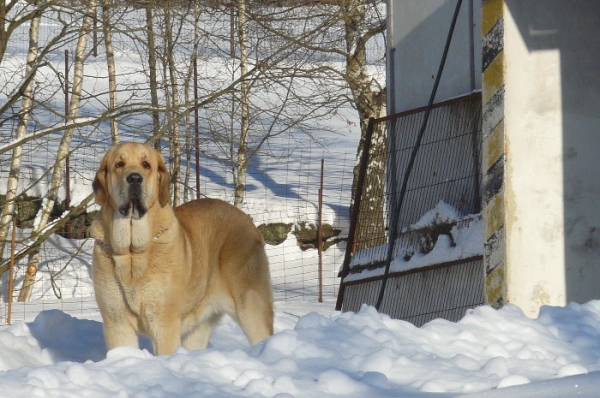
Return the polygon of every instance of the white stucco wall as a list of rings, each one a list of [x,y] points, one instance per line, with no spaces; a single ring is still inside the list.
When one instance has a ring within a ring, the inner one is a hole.
[[[507,302],[519,305],[528,315],[536,316],[540,305],[564,305],[570,301],[583,302],[600,297],[600,163],[600,94],[600,79],[597,72],[600,64],[600,42],[596,34],[600,21],[599,5],[588,2],[575,2],[566,10],[564,0],[546,1],[542,7],[538,2],[507,0],[504,25],[505,79],[505,142],[506,160],[505,177]]]
[[[505,184],[506,234],[508,279],[507,290],[507,301],[518,305],[529,314],[536,314],[540,305],[547,304],[563,305],[566,295],[563,267],[564,252],[563,237],[564,225],[563,212],[562,127],[560,73],[560,55],[557,50],[529,52],[513,20],[507,17],[505,28],[506,89],[505,102],[505,142],[507,155]]]
[[[388,112],[391,114],[420,107],[427,105],[433,86],[456,5],[456,0],[398,0],[388,2],[389,27],[388,32],[388,88]],[[463,1],[439,89],[436,98],[436,102],[468,94],[475,90],[481,90],[481,9],[480,0]]]
[[[500,20],[504,27],[503,41],[498,43],[503,50],[504,66],[497,70],[501,102],[498,108],[504,117],[501,138],[493,137],[503,151],[491,146],[500,156],[502,182],[497,195],[502,204],[491,217],[494,225],[500,225],[496,238],[502,242],[487,256],[501,256],[498,277],[505,292],[501,302],[518,304],[529,315],[536,316],[541,305],[564,305],[571,301],[582,302],[600,298],[600,37],[597,33],[600,22],[600,2],[555,0],[536,2],[528,0],[505,0]],[[456,0],[397,0],[389,2],[390,10],[388,69],[388,113],[395,113],[427,105]],[[481,2],[465,0],[436,102],[468,93],[481,88],[481,45],[477,43],[471,63],[471,37],[480,44]],[[469,33],[469,10],[473,10],[474,36]],[[471,76],[473,63],[477,69],[475,84]]]

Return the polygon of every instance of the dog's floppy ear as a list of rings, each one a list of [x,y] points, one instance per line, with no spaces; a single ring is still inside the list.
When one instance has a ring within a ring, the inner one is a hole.
[[[159,189],[159,202],[161,206],[165,206],[170,203],[170,176],[167,170],[163,157],[157,152],[158,160],[158,167]]]
[[[108,154],[106,154],[102,160],[92,185],[95,196],[96,203],[101,206],[103,206],[108,203],[109,197],[107,186],[107,181],[106,181],[108,169]]]

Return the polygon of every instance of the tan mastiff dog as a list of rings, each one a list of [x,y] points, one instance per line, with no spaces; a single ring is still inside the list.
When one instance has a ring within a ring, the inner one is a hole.
[[[93,278],[96,297],[102,317],[107,350],[121,345],[138,346],[138,334],[146,334],[152,341],[155,355],[172,354],[180,345],[191,350],[206,348],[212,329],[224,313],[228,314],[238,322],[251,344],[255,344],[273,334],[272,293],[267,259],[262,238],[249,216],[226,202],[210,199],[192,201],[173,209],[170,205],[170,178],[161,155],[147,144],[125,143],[111,148],[102,161],[93,184],[96,201],[101,208],[91,226],[91,233],[96,242],[93,254]]]

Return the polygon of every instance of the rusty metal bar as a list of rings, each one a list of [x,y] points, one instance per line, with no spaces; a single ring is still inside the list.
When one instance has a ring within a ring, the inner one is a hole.
[[[320,185],[318,196],[318,223],[317,227],[318,255],[318,302],[323,303],[323,261],[322,257],[323,251],[323,224],[322,220],[323,200],[324,171],[324,160],[322,157],[321,162]]]
[[[15,210],[12,219],[11,253],[10,256],[9,270],[8,291],[7,320],[7,324],[11,324],[12,318],[12,305],[14,298],[13,296],[14,292],[14,268],[15,262],[16,240],[17,216],[17,206],[15,206]]]
[[[360,161],[359,175],[357,181],[357,185],[355,188],[353,204],[351,215],[349,231],[343,264],[339,275],[342,279],[336,305],[336,310],[339,311],[342,307],[344,292],[344,285],[343,278],[348,275],[350,268],[350,263],[357,225],[357,221],[359,214],[360,205],[362,198],[362,193],[368,165],[372,138],[375,120],[374,118],[370,118],[368,124]]]
[[[96,15],[94,15],[93,20],[93,29],[92,33],[93,39],[93,56],[96,57],[98,56],[98,23],[97,12],[95,8]]]
[[[200,152],[199,133],[200,135],[199,126],[199,120],[198,97],[198,73],[197,56],[197,52],[194,56],[194,105],[195,135],[195,159],[196,167],[195,165],[196,181],[196,198],[199,199],[200,197],[200,157],[199,150]]]
[[[68,83],[69,65],[68,61],[69,59],[69,52],[68,48],[65,52],[65,110],[65,125],[67,125],[69,120],[69,87]],[[65,160],[65,209],[69,209],[71,200],[70,183],[70,160],[68,154]]]

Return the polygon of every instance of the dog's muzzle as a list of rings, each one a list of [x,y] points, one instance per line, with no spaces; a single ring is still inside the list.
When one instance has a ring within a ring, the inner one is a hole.
[[[138,173],[131,173],[125,178],[128,185],[128,201],[119,208],[119,213],[125,217],[129,216],[131,210],[133,218],[142,218],[147,211],[146,207],[141,202],[143,177]]]

